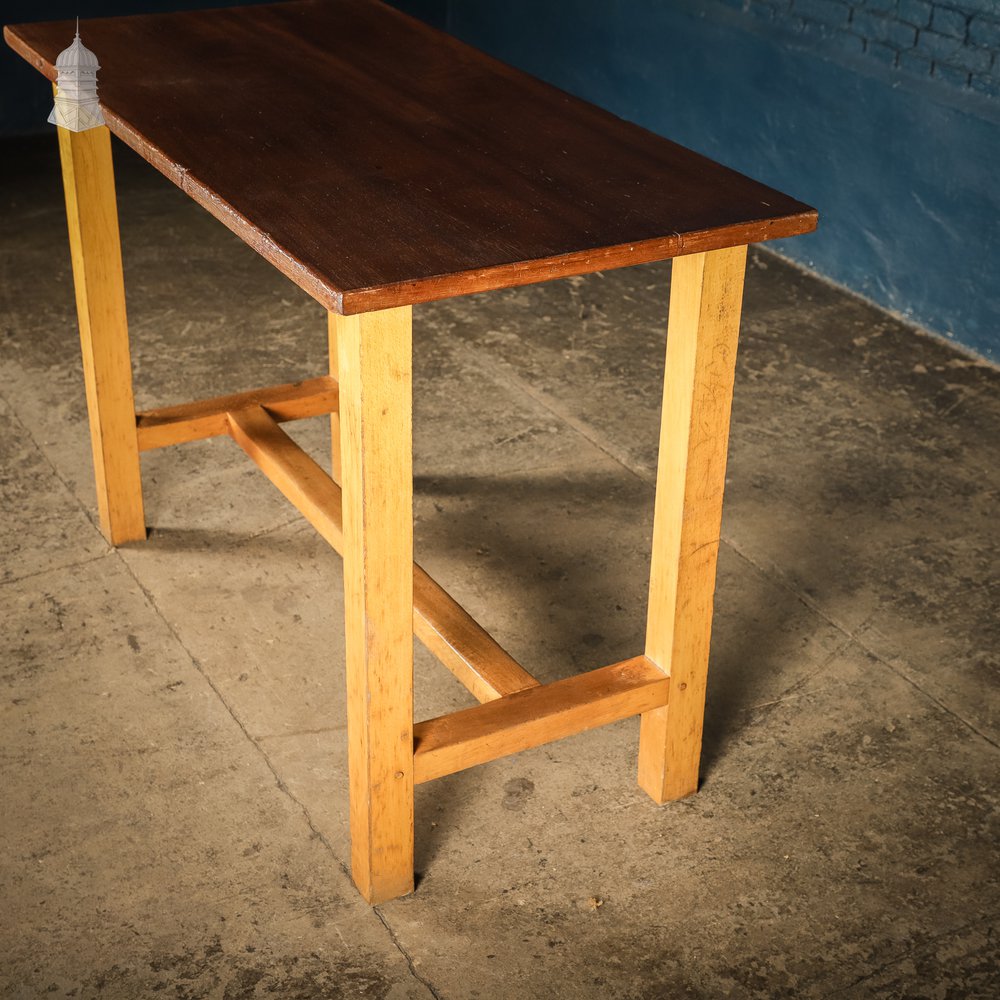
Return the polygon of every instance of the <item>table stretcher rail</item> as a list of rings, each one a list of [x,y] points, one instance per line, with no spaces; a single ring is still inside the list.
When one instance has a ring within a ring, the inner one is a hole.
[[[538,684],[464,609],[419,566],[414,565],[414,634],[482,702],[534,687]],[[229,412],[226,418],[231,436],[272,482],[296,507],[338,553],[343,552],[342,496],[340,488],[318,463],[304,451],[285,433],[271,414],[257,403]]]

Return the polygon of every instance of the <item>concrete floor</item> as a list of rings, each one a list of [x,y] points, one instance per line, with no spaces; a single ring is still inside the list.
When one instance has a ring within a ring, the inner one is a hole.
[[[97,530],[63,206],[52,136],[0,149],[0,497],[0,683],[0,997],[362,998],[989,997],[1000,995],[998,823],[998,496],[1000,492],[1000,374],[764,253],[751,258],[736,395],[700,794],[659,808],[635,786],[636,720],[506,759],[417,789],[417,893],[370,910],[348,880],[340,562],[228,440],[190,444],[143,458],[149,542],[111,551]],[[416,536],[419,559],[543,681],[620,660],[641,650],[669,265],[653,265],[420,307],[416,311]],[[119,147],[119,188],[138,405],[145,408],[324,372],[324,312],[157,174]],[[417,649],[418,718],[470,703],[448,673]],[[295,424],[294,435],[321,456],[329,446],[325,419]]]

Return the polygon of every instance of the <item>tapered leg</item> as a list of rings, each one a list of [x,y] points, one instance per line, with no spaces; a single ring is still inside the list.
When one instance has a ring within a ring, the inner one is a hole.
[[[59,127],[58,132],[86,388],[100,524],[105,536],[113,545],[146,538],[120,245],[109,129],[101,127],[77,133]]]
[[[328,316],[329,365],[331,376],[339,382],[339,375],[340,365],[339,361],[338,334],[340,324],[351,320],[331,311]],[[337,483],[341,483],[341,457],[340,418],[339,409],[330,414],[331,426],[331,476]]]
[[[669,705],[644,714],[640,725],[639,784],[657,803],[678,798],[697,791],[716,569],[720,533],[730,414],[747,247],[743,246],[677,258],[673,261],[655,506],[652,559],[645,655],[671,675]]]
[[[411,426],[412,380],[411,308],[405,307],[337,319],[340,389],[350,793],[350,818],[353,878],[362,895],[373,905],[413,890],[413,716],[412,433]]]

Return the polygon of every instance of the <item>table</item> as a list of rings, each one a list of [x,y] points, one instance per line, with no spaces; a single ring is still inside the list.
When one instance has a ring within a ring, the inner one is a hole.
[[[82,40],[100,57],[100,96],[108,128],[59,133],[100,522],[114,546],[146,538],[140,471],[141,451],[228,434],[343,557],[346,617],[351,865],[359,892],[373,904],[413,891],[413,785],[625,717],[640,714],[639,784],[658,804],[696,792],[732,392],[747,244],[812,231],[817,212],[798,201],[512,69],[374,0],[300,0],[268,6],[89,20],[82,24]],[[631,659],[542,686],[412,560],[412,307],[422,302],[673,257],[647,623],[643,652]],[[305,381],[135,413],[109,129],[329,311],[330,372]],[[414,724],[412,636],[414,632],[481,704]],[[52,81],[56,56],[74,37],[69,21],[5,27],[6,42]],[[333,443],[330,475],[282,431],[281,422],[322,414],[331,414]]]

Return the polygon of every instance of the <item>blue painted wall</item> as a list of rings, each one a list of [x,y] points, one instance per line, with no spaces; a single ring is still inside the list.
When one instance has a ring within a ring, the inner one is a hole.
[[[1000,0],[854,0],[701,0],[446,0],[397,3],[498,57],[817,206],[822,217],[816,234],[771,244],[772,248],[930,329],[991,358],[1000,359],[1000,137]]]
[[[504,0],[395,0],[396,4],[503,59],[815,205],[822,212],[819,232],[770,246],[886,307],[995,360],[1000,356],[1000,0]],[[46,83],[5,47],[0,54],[0,135],[43,131],[50,100]],[[5,0],[0,7],[4,23],[234,4],[224,0]]]

